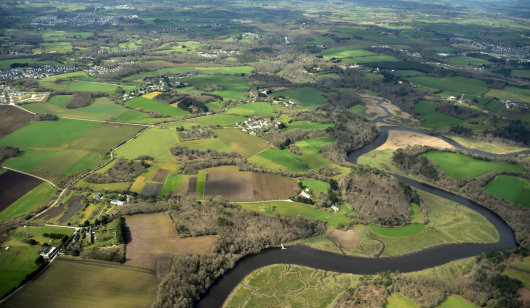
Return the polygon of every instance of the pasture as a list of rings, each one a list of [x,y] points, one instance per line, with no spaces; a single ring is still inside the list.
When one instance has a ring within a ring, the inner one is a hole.
[[[53,246],[58,246],[62,243],[60,239],[51,240],[49,237],[45,237],[43,233],[59,233],[69,235],[73,233],[73,229],[63,228],[41,227],[29,227],[25,228],[21,227],[12,232],[0,248],[0,297],[3,297],[9,291],[17,286],[30,274],[37,270],[39,266],[34,262],[38,257],[40,252],[45,248],[40,245],[47,243]],[[35,240],[37,244],[31,246],[27,241],[31,239]]]
[[[243,307],[324,307],[330,304],[340,294],[350,287],[354,286],[359,276],[348,274],[340,274],[312,268],[297,265],[283,264],[277,264],[258,269],[249,274],[231,293],[223,305],[222,308]]]
[[[228,129],[222,129],[214,130],[214,132],[221,141],[228,147],[229,151],[238,153],[247,158],[252,156],[269,148],[270,148],[269,144],[265,141],[259,137],[247,134],[236,128],[230,128]]]
[[[168,196],[171,193],[177,190],[180,184],[180,183],[182,176],[181,174],[172,174],[168,176],[160,193],[160,195],[164,196]]]
[[[475,308],[478,307],[468,301],[460,297],[455,295],[451,295],[446,298],[439,306],[436,307],[441,308]]]
[[[165,211],[161,213],[133,215],[124,217],[126,225],[130,231],[130,240],[127,244],[126,249],[126,265],[150,269],[155,269],[155,263],[157,256],[164,254],[183,255],[188,253],[197,254],[204,254],[210,252],[213,247],[215,236],[207,236],[184,238],[180,238],[170,217]]]
[[[361,45],[347,45],[347,46],[328,48],[322,51],[320,54],[328,59],[333,57],[338,58],[348,58],[362,55],[360,54],[368,51],[361,49],[365,47],[366,46]]]
[[[484,96],[489,97],[497,98],[503,100],[510,100],[528,103],[530,103],[530,90],[521,88],[513,87],[506,87],[502,89],[490,89]]]
[[[303,172],[309,170],[307,163],[297,156],[291,153],[290,153],[288,149],[280,150],[275,148],[271,148],[254,156],[249,159],[250,162],[255,163],[269,169],[276,170],[280,169],[283,170],[287,170],[295,172]]]
[[[225,166],[221,167],[209,168],[205,179],[205,185],[204,194],[212,197],[219,196],[231,201],[256,201],[286,199],[294,195],[297,184],[296,180],[281,176],[264,173],[245,172],[241,172],[234,166]]]
[[[46,81],[44,80],[39,82],[39,85],[44,88],[47,88],[55,90],[75,91],[88,92],[103,92],[109,94],[114,94],[118,86],[121,86],[124,90],[129,91],[136,89],[132,86],[118,85],[98,82],[86,81]]]
[[[170,148],[178,143],[178,138],[175,130],[155,128],[150,128],[141,133],[137,138],[126,144],[116,151],[117,156],[129,159],[134,159],[142,155],[150,155],[158,161],[171,162],[175,162],[175,159],[171,153]]]
[[[238,122],[243,122],[246,118],[241,116],[224,114],[214,114],[214,115],[195,118],[179,122],[178,125],[182,125],[186,128],[191,128],[192,126],[199,125],[205,127],[210,126],[214,127],[216,126],[220,126],[224,127],[231,126]]]
[[[177,117],[186,115],[188,112],[168,104],[151,99],[143,97],[136,97],[126,102],[126,105],[143,110],[145,110],[160,114],[168,115]]]
[[[508,201],[516,205],[520,206],[524,208],[530,208],[530,181],[526,179],[520,177],[509,175],[499,175],[492,180],[484,187],[485,191],[500,198]]]
[[[434,151],[430,151],[421,155],[426,157],[432,161],[445,173],[453,179],[463,179],[474,178],[490,172],[494,170],[511,171],[523,171],[523,169],[516,165],[507,163],[481,160],[477,159],[461,154],[448,152]]]
[[[516,77],[528,79],[530,79],[530,70],[512,70],[510,74],[511,76]]]
[[[350,222],[352,218],[356,216],[356,212],[348,208],[348,205],[339,205],[339,212],[333,212],[332,210],[318,209],[311,205],[297,202],[283,201],[270,201],[268,202],[260,202],[238,203],[245,209],[259,212],[270,215],[293,216],[301,216],[309,219],[325,221],[329,226],[337,228],[340,225],[346,225]]]
[[[261,115],[271,115],[275,113],[279,108],[279,106],[264,102],[258,102],[254,103],[249,103],[236,106],[229,109],[225,111],[226,114],[230,114],[242,116]]]
[[[502,154],[521,151],[527,149],[522,147],[507,145],[502,143],[496,142],[487,142],[465,138],[455,136],[451,136],[451,140],[452,139],[465,146],[470,148],[493,153]]]
[[[213,87],[213,91],[208,90],[206,93],[211,94],[218,95],[226,99],[233,99],[242,100],[244,99],[243,92],[250,88],[250,84],[240,77],[233,76],[213,75],[200,75],[196,76],[188,77],[178,79],[182,82],[187,82],[191,84],[191,87],[182,89],[183,91],[196,92],[203,92],[203,89],[207,87],[209,88]]]
[[[271,95],[275,97],[280,96],[285,97],[304,107],[312,108],[316,108],[323,104],[327,103],[327,99],[323,96],[324,92],[318,90],[313,88],[306,87],[304,88],[297,88],[276,92]]]
[[[132,111],[114,103],[109,99],[105,97],[97,98],[94,103],[89,106],[80,108],[70,109],[66,108],[66,103],[70,100],[71,96],[69,95],[58,95],[50,98],[47,103],[37,103],[24,105],[24,108],[36,113],[45,113],[54,114],[60,117],[65,117],[81,119],[100,120],[111,120],[123,114],[128,111]],[[146,117],[149,115],[142,114]]]
[[[0,212],[0,221],[10,218],[22,215],[29,212],[36,210],[48,203],[55,189],[48,183],[42,183],[34,188],[30,191],[25,194],[6,208]],[[2,191],[4,188],[2,186]]]
[[[329,183],[323,181],[313,180],[302,180],[302,185],[311,189],[311,191],[315,194],[323,193],[327,193],[327,192],[329,188]]]
[[[35,122],[1,139],[0,145],[10,145],[20,147],[24,152],[21,156],[7,160],[4,165],[15,169],[33,173],[53,180],[61,178],[66,175],[72,174],[85,169],[91,169],[98,165],[104,157],[104,153],[108,151],[118,144],[131,137],[140,129],[136,126],[102,124],[102,123],[64,119],[49,122]]]
[[[412,301],[408,298],[398,293],[392,293],[391,295],[387,297],[386,301],[385,308],[418,308],[418,306]]]
[[[471,57],[467,56],[457,56],[453,57],[450,57],[446,59],[449,63],[455,64],[461,66],[466,66],[464,67],[471,66],[476,66],[488,64],[492,64],[489,61],[478,58]]]
[[[287,124],[287,126],[284,130],[284,131],[288,131],[293,129],[310,130],[323,130],[334,125],[330,124],[316,123],[314,123],[310,121],[294,121],[292,122]]]
[[[383,227],[374,225],[370,225],[370,230],[374,233],[381,236],[390,237],[404,237],[414,235],[420,233],[425,229],[425,225],[419,224],[410,224],[401,226],[393,227]]]
[[[517,261],[511,263],[503,272],[503,274],[507,275],[512,278],[517,279],[521,281],[525,287],[530,289],[530,275],[528,274],[530,271],[530,257],[525,257]]]
[[[63,257],[57,259],[44,274],[2,304],[6,307],[58,307],[133,307],[138,306],[145,307],[151,305],[155,298],[158,280],[150,271],[132,268],[114,263],[91,261]]]
[[[439,78],[424,76],[419,77],[409,77],[405,79],[408,81],[417,84],[425,86],[430,88],[443,90],[457,93],[461,93],[473,95],[480,95],[488,90],[485,82],[480,80],[463,77],[451,77]]]
[[[448,127],[452,125],[457,125],[462,123],[462,120],[452,116],[437,112],[435,109],[435,104],[431,102],[425,101],[419,101],[414,107],[414,112],[418,113],[424,121],[420,126],[433,129]]]

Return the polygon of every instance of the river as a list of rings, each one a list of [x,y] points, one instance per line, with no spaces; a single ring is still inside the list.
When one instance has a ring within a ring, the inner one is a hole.
[[[346,256],[318,250],[304,246],[292,246],[284,250],[277,248],[267,249],[256,255],[248,256],[239,261],[234,268],[230,270],[213,284],[207,293],[203,295],[201,299],[196,306],[201,308],[220,307],[238,284],[249,274],[256,269],[266,266],[283,263],[300,265],[330,271],[366,275],[388,270],[404,272],[416,271],[444,264],[451,261],[477,255],[491,248],[501,248],[516,247],[516,243],[513,230],[495,213],[468,199],[429,185],[398,175],[394,176],[411,186],[446,199],[460,204],[480,213],[496,228],[499,235],[499,241],[491,244],[465,243],[441,245],[419,251],[414,253],[396,257],[374,258],[369,258]],[[530,151],[505,154],[495,154],[467,148],[447,137],[405,127],[401,125],[381,127],[379,135],[373,142],[352,152],[348,156],[350,161],[355,164],[360,156],[375,149],[384,143],[388,137],[388,130],[395,130],[406,131],[433,136],[441,139],[461,150],[490,157],[502,156],[509,157],[519,154],[530,154]],[[381,105],[382,101],[376,98],[371,98],[378,101],[377,105],[385,110],[386,115],[375,119],[373,123],[381,123],[392,115],[385,107]]]

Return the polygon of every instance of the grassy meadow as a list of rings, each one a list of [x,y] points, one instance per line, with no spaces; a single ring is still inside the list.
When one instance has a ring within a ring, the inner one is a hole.
[[[523,169],[516,165],[507,163],[481,160],[464,155],[456,153],[436,151],[432,151],[422,154],[422,156],[426,157],[432,161],[445,173],[453,179],[465,179],[477,177],[495,170],[510,171],[523,171]]]
[[[188,112],[184,110],[177,108],[165,103],[143,97],[136,97],[126,102],[126,105],[143,110],[145,110],[160,114],[168,115],[177,117],[186,115]]]
[[[278,96],[282,96],[287,98],[304,107],[315,108],[327,102],[327,99],[323,96],[323,92],[313,88],[299,88],[291,89],[283,91],[275,92],[271,95],[275,97]]]
[[[516,205],[520,206],[524,208],[530,208],[530,181],[526,179],[520,177],[508,175],[499,175],[496,177],[485,186],[485,191],[491,194],[508,201]]]

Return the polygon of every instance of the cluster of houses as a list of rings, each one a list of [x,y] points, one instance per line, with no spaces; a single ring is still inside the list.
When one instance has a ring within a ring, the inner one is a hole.
[[[44,66],[35,67],[13,68],[0,70],[0,80],[32,79],[36,80],[48,77],[77,71],[77,67],[59,66],[57,67],[49,65],[42,65]]]
[[[37,17],[32,20],[31,25],[42,26],[55,26],[58,24],[80,26],[97,24],[95,25],[119,25],[119,19],[114,16],[110,16],[91,14],[80,14],[74,17],[41,16]]]
[[[505,106],[507,109],[516,110],[516,109],[527,110],[529,109],[528,105],[524,103],[514,102],[510,100],[506,100],[505,102]]]
[[[309,187],[305,187],[307,188],[301,190],[301,191],[298,195],[298,197],[309,200],[312,200],[311,194],[311,190]],[[335,212],[337,212],[340,210],[337,206],[333,205],[331,205],[331,209]]]
[[[122,197],[121,193],[119,196],[118,194],[118,198],[112,199],[110,200],[110,204],[113,205],[121,206],[129,202],[132,198],[132,196],[128,194],[124,194]],[[101,193],[97,193],[93,195],[93,199],[96,201],[99,201],[103,199],[104,195]]]
[[[278,120],[274,122],[270,121],[271,120],[261,118],[257,119],[248,118],[248,119],[243,122],[244,123],[237,122],[236,125],[237,127],[241,128],[242,131],[249,134],[250,135],[255,135],[262,130],[270,128],[272,126],[274,126],[278,128],[282,125],[282,122]]]

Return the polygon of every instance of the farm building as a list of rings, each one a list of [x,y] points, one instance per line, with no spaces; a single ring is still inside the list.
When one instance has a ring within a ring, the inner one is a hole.
[[[121,206],[125,204],[125,202],[123,201],[118,200],[114,199],[115,200],[111,200],[110,203],[112,205],[116,205]]]
[[[333,205],[330,207],[332,208],[334,212],[338,212],[339,210],[339,208],[337,206]]]
[[[306,191],[302,191],[299,195],[299,197],[301,197],[307,199],[311,199],[311,196]]]
[[[51,259],[57,253],[58,249],[57,247],[53,247],[49,246],[44,249],[44,250],[40,255],[46,259]]]

